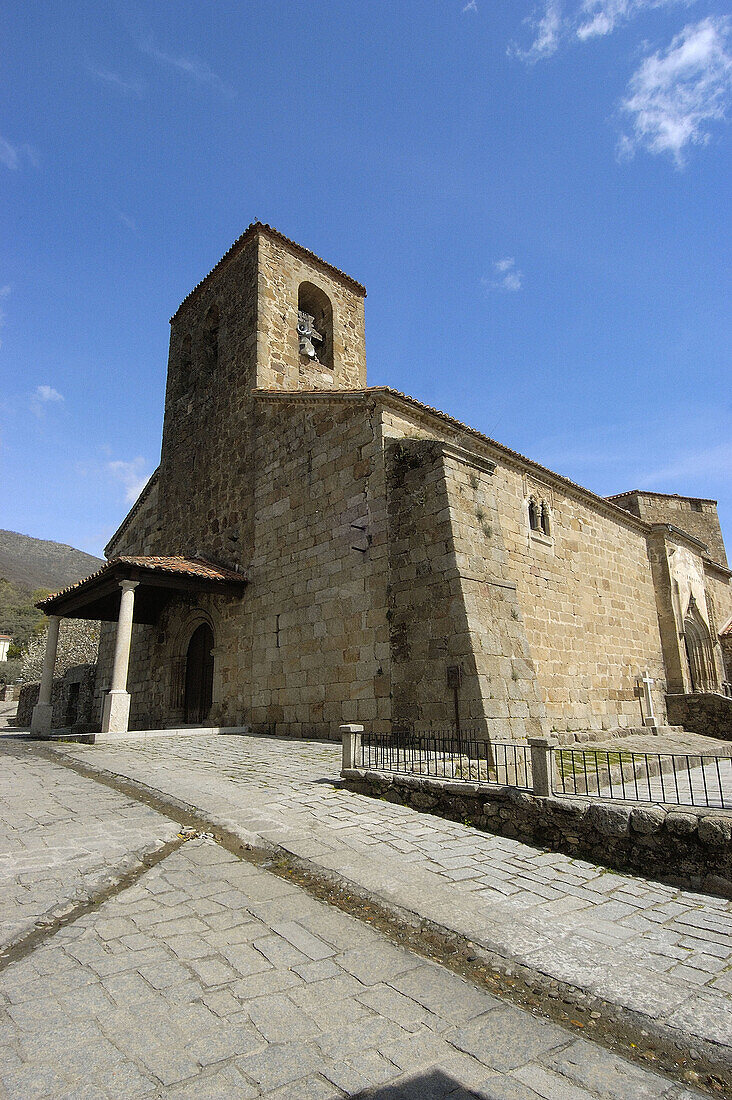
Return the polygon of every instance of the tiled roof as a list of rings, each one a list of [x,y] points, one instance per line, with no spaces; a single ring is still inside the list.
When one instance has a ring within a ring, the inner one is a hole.
[[[250,224],[244,232],[231,246],[211,270],[193,289],[183,300],[171,319],[171,323],[183,307],[198,291],[203,284],[248,240],[252,238],[257,232],[262,232],[286,245],[302,257],[323,267],[345,282],[360,295],[366,297],[366,288],[344,272],[267,224],[256,221]]]
[[[732,618],[729,622],[720,632],[720,636],[727,636],[732,637]]]
[[[202,559],[188,558],[181,556],[119,556],[104,564],[98,571],[39,602],[36,606],[42,609],[45,604],[55,601],[59,596],[66,595],[107,573],[118,570],[120,566],[130,566],[140,570],[160,574],[182,575],[216,582],[227,583],[246,584],[246,578],[243,574],[210,563]]]

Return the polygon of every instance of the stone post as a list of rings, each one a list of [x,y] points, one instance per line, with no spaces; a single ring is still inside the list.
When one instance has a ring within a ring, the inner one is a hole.
[[[134,610],[134,591],[139,582],[124,580],[119,583],[122,590],[120,602],[111,685],[104,702],[101,733],[127,733],[129,720],[130,696],[127,690],[127,682]]]
[[[533,794],[541,796],[550,796],[553,792],[553,743],[546,737],[529,737],[528,742],[530,747],[531,755]]]
[[[340,730],[342,737],[342,770],[357,768],[362,765],[362,736],[364,729],[363,725],[352,724],[340,725]]]
[[[50,734],[52,726],[52,692],[60,622],[60,616],[50,615],[48,619],[48,627],[47,640],[38,701],[32,712],[31,729],[31,734],[36,737],[46,737]]]

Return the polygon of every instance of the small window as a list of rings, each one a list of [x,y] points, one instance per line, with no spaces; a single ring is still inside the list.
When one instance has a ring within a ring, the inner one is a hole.
[[[530,534],[536,542],[550,544],[553,539],[553,525],[550,507],[547,501],[537,496],[533,496],[528,499],[527,508]]]
[[[330,370],[333,370],[333,314],[331,302],[327,295],[312,283],[306,282],[300,284],[298,292],[298,308],[297,331],[299,351],[301,363],[311,362],[320,364]]]
[[[691,510],[697,512],[703,512],[703,507],[701,502],[697,500],[693,500],[691,503]]]

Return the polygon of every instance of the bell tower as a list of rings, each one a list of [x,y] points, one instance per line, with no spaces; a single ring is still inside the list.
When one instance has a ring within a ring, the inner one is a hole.
[[[353,279],[265,224],[253,223],[183,302],[172,318],[159,487],[159,518],[170,552],[201,556],[231,567],[244,566],[250,558],[252,543],[253,445],[257,430],[255,401],[250,396],[253,389],[302,390],[363,388],[366,383],[364,324],[365,289]]]
[[[365,289],[352,278],[265,226],[259,236],[257,384],[258,388],[295,389],[362,389],[366,384],[364,317]]]

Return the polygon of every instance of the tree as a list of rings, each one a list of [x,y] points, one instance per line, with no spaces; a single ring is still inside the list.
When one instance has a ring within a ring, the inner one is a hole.
[[[4,662],[0,662],[0,684],[13,683],[19,677],[21,666],[21,660],[8,660]]]

